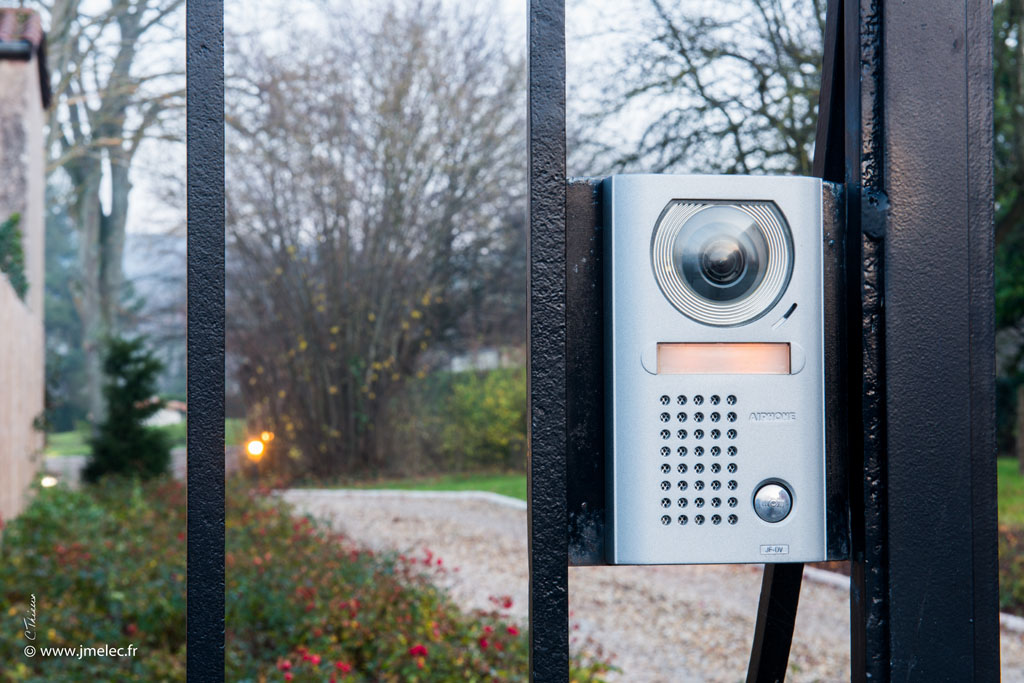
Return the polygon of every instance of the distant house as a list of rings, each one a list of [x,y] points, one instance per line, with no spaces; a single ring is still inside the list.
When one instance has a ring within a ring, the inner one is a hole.
[[[523,349],[515,347],[486,347],[455,355],[449,359],[449,369],[453,372],[463,372],[471,370],[482,371],[494,370],[500,368],[519,367],[525,365],[525,354]]]
[[[0,519],[10,519],[24,507],[26,490],[41,462],[43,435],[34,425],[44,408],[44,342],[43,319],[44,291],[44,110],[49,106],[50,92],[45,57],[45,40],[39,16],[31,10],[0,7],[0,188],[0,388],[0,508]]]

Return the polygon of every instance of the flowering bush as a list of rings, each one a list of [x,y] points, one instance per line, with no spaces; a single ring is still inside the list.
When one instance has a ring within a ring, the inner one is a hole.
[[[463,614],[430,580],[448,568],[426,549],[413,556],[373,554],[308,518],[299,518],[266,491],[247,491],[233,484],[227,509],[226,678],[232,681],[498,681],[527,680],[527,637],[507,616],[510,598],[495,598],[493,612]],[[0,681],[102,680],[107,681],[184,680],[185,627],[185,504],[183,486],[163,479],[146,483],[107,481],[83,491],[41,489],[25,513],[8,524],[0,541],[0,613],[6,618],[0,633]],[[135,657],[26,657],[23,618],[30,612],[33,593],[36,599],[35,647],[137,646]],[[574,680],[598,680],[609,667],[601,660],[576,655],[572,661]]]
[[[1005,611],[1024,616],[1024,529],[1008,525],[999,525],[999,560],[1000,608]]]

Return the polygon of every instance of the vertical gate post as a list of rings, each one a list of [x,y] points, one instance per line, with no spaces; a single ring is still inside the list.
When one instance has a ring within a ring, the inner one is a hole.
[[[186,10],[187,94],[187,401],[187,676],[196,681],[224,681],[225,540],[224,437],[224,331],[225,327],[224,232],[224,119],[223,0],[188,1]]]
[[[995,481],[992,184],[991,4],[984,1],[911,3],[847,0],[845,11],[846,164],[851,303],[858,302],[860,327],[850,339],[851,365],[862,363],[859,382],[851,381],[851,410],[863,436],[852,452],[862,454],[862,487],[855,494],[852,606],[853,680],[997,680],[999,675]]]
[[[565,229],[566,205],[564,0],[531,0],[529,4],[529,91],[528,95],[529,183],[529,221],[528,250],[530,267],[528,300],[529,322],[529,449],[528,460],[530,587],[530,673],[532,681],[568,681],[568,547],[566,501],[566,316]]]

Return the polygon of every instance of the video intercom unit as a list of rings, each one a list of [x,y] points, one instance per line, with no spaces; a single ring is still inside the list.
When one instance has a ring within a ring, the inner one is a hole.
[[[610,564],[665,564],[823,561],[830,557],[826,455],[823,224],[822,180],[792,177],[620,175],[603,180],[604,232],[607,560]]]

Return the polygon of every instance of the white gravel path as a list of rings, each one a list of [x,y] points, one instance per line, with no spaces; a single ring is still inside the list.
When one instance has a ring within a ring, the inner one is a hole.
[[[761,579],[760,566],[706,566],[606,567],[571,568],[569,572],[570,618],[574,641],[581,642],[588,637],[614,655],[614,663],[624,671],[616,679],[630,683],[710,681],[732,682],[744,679]],[[495,498],[452,495],[305,489],[287,491],[282,496],[303,512],[328,520],[340,531],[368,547],[421,554],[428,547],[450,570],[439,577],[465,609],[491,609],[490,596],[511,595],[511,617],[526,623],[528,566],[525,506],[514,500],[510,506]],[[795,632],[788,681],[841,681],[849,679],[849,612],[847,591],[825,583],[804,581]],[[1001,640],[1003,681],[1024,681],[1024,636],[1004,629]]]

